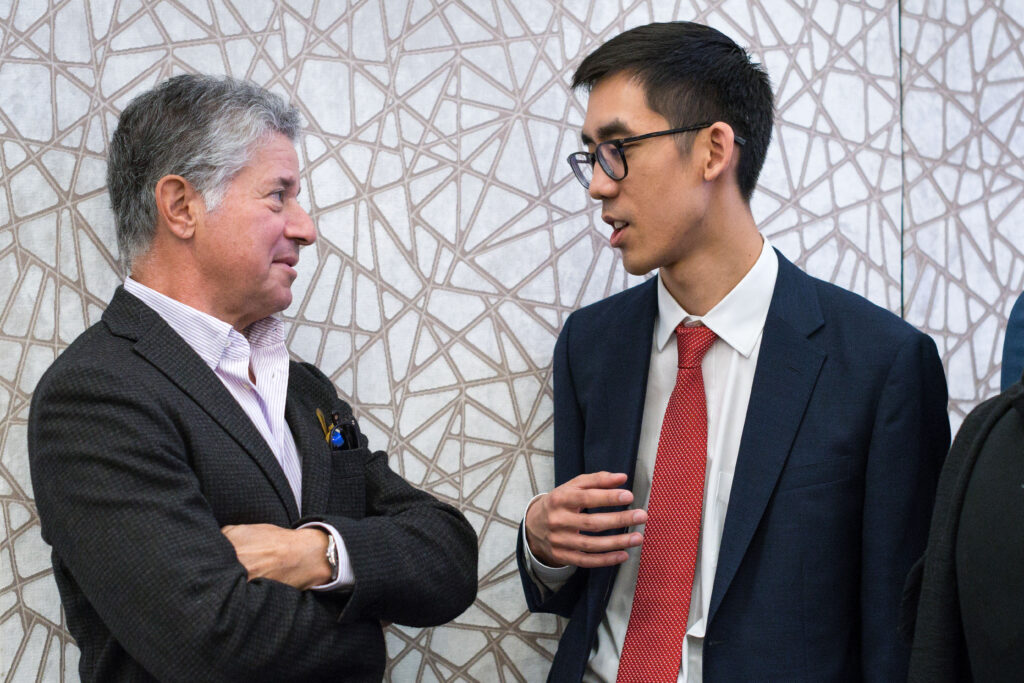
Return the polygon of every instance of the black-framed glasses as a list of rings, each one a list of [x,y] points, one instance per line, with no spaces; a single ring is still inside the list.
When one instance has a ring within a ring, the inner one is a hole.
[[[599,163],[605,174],[613,180],[620,181],[626,177],[628,168],[623,150],[624,146],[646,139],[659,136],[695,131],[711,126],[711,121],[690,126],[649,133],[620,139],[607,140],[597,145],[594,152],[577,152],[569,155],[567,159],[577,180],[588,189],[593,176],[594,163]],[[746,141],[742,136],[734,136],[735,143],[743,146]]]

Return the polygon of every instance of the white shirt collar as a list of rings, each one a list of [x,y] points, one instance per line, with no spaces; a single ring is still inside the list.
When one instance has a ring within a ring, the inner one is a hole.
[[[284,326],[280,319],[270,316],[252,323],[240,334],[229,323],[179,301],[127,277],[124,282],[124,288],[156,312],[201,358],[212,370],[217,368],[224,354],[229,352],[233,356],[249,356],[250,346],[268,346],[284,343]]]
[[[704,316],[695,316],[686,312],[668,291],[658,273],[658,319],[656,323],[655,339],[658,350],[663,350],[681,322],[687,325],[703,324],[744,357],[750,357],[763,329],[773,293],[778,271],[778,257],[767,238],[763,238],[762,251],[754,265],[733,289]]]

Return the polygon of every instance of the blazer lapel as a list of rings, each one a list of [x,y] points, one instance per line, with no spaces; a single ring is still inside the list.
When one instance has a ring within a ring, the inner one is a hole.
[[[256,462],[275,490],[293,522],[299,518],[294,496],[281,467],[273,453],[247,415],[220,380],[184,340],[165,323],[162,318],[139,300],[119,287],[103,317],[113,333],[136,340],[134,349],[168,377],[173,383],[206,411],[245,451]]]
[[[332,454],[316,416],[316,408],[320,407],[324,411],[326,420],[330,421],[329,406],[318,406],[310,398],[312,388],[306,385],[295,371],[297,366],[293,363],[289,372],[288,396],[285,411],[286,419],[294,437],[302,465],[302,516],[325,513],[328,501],[331,472],[331,460]]]
[[[601,340],[585,349],[586,366],[593,385],[584,392],[587,401],[597,401],[587,413],[587,440],[599,445],[588,450],[584,456],[587,472],[606,471],[627,473],[627,481],[623,488],[631,489],[633,485],[650,362],[654,326],[657,313],[657,277],[623,293],[624,300],[618,305],[607,310],[602,318],[590,323],[586,332]],[[619,565],[590,570],[587,582],[586,633],[595,634],[596,624],[602,616],[619,569]],[[621,533],[621,528],[608,533]]]
[[[657,313],[657,278],[652,278],[634,290],[635,298],[618,309],[616,319],[608,327],[607,343],[595,344],[592,349],[606,351],[599,359],[604,386],[598,395],[607,414],[603,420],[606,446],[597,452],[599,459],[588,463],[588,471],[627,472],[628,478],[626,488],[632,487],[644,408],[654,326]]]
[[[826,355],[807,338],[824,323],[816,293],[808,277],[779,254],[779,272],[764,330],[736,465],[707,620],[712,620],[739,566],[771,497],[788,456]]]

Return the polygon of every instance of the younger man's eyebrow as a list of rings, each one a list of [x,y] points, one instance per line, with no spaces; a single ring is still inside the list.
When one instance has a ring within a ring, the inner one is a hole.
[[[633,134],[632,130],[625,122],[617,118],[612,121],[599,127],[596,132],[597,139],[602,141],[614,138],[627,137]],[[595,140],[585,133],[581,133],[581,139],[584,145],[588,145],[595,144]]]

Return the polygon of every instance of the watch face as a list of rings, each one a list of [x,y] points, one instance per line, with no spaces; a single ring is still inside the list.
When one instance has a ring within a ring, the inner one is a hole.
[[[328,533],[328,545],[326,551],[326,558],[331,569],[331,582],[337,580],[339,571],[338,562],[338,556],[336,544],[333,534]]]

